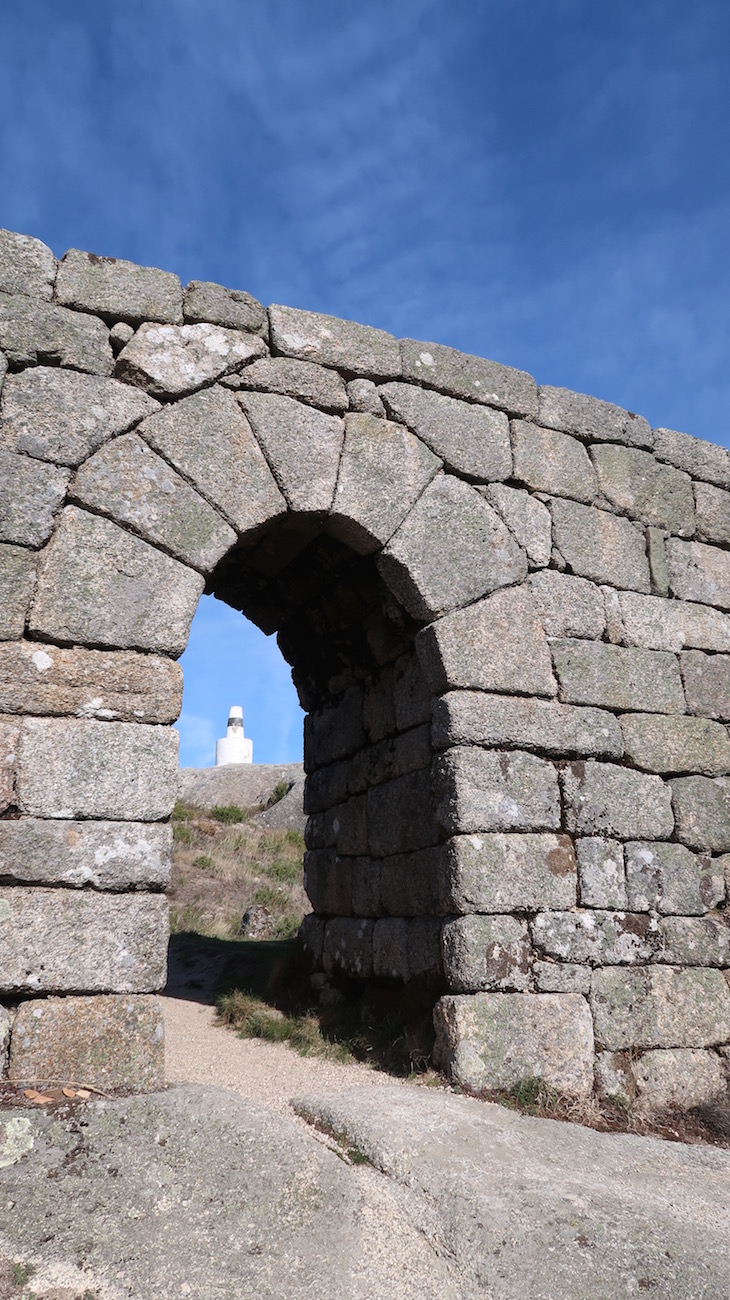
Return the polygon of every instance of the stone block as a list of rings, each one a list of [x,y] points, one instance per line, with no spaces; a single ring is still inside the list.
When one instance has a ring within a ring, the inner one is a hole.
[[[533,966],[536,990],[540,993],[573,993],[587,995],[590,991],[592,973],[590,967],[567,963],[548,961],[536,961]]]
[[[56,365],[99,375],[111,375],[114,363],[108,329],[99,318],[19,295],[0,294],[0,349],[14,368],[32,365]]]
[[[436,1005],[433,1016],[436,1030],[435,1060],[449,1074],[453,1082],[475,1090],[510,1089],[527,1079],[537,1078],[564,1094],[587,1095],[593,1089],[593,1033],[590,1012],[585,998],[576,994],[485,993],[442,997]]]
[[[18,805],[27,815],[48,818],[105,818],[124,821],[154,821],[169,817],[176,798],[178,735],[172,728],[135,724],[68,719],[26,718],[22,724],[19,752]]]
[[[697,773],[713,776],[730,773],[730,737],[727,730],[722,724],[695,717],[670,717],[639,713],[624,715],[621,719],[626,754],[633,764],[643,770],[666,774]]]
[[[467,915],[444,921],[442,935],[443,968],[447,987],[455,993],[485,991],[526,991],[529,985],[531,949],[526,923],[511,916]]]
[[[730,452],[725,448],[708,441],[687,434],[664,428],[659,428],[654,431],[654,452],[657,457],[686,471],[695,479],[700,479],[726,487],[730,478]]]
[[[36,636],[64,642],[152,650],[176,656],[185,648],[192,619],[205,582],[201,575],[108,521],[73,507],[65,508],[41,560],[36,597],[30,620],[31,630]]]
[[[382,879],[382,862],[368,857],[356,857],[351,864],[352,898],[352,909],[354,914],[360,917],[381,917],[383,912],[381,883]]]
[[[8,1078],[16,1085],[27,1083],[39,1086],[77,1084],[107,1092],[119,1089],[136,1093],[161,1089],[165,1086],[164,1025],[161,1003],[152,996],[97,995],[30,1000],[20,1004],[14,1021]]]
[[[453,397],[462,398],[500,408],[513,415],[533,417],[537,414],[537,389],[534,379],[526,373],[440,344],[406,339],[400,341],[404,377],[428,388],[433,388]]]
[[[530,566],[543,567],[549,563],[552,549],[552,526],[550,514],[545,505],[527,492],[497,483],[484,489],[485,496],[498,512],[518,543],[526,552]]]
[[[620,842],[610,839],[587,837],[576,840],[581,906],[585,908],[612,909],[624,910],[628,907],[634,910],[627,893],[623,847]]]
[[[331,366],[351,374],[384,379],[401,376],[401,361],[398,341],[391,335],[379,329],[318,313],[273,304],[269,309],[272,351],[285,356]]]
[[[606,623],[604,601],[600,589],[586,579],[552,570],[532,574],[529,580],[529,588],[536,602],[538,614],[547,635],[551,637],[581,637],[600,639],[604,632]]]
[[[438,749],[461,744],[475,744],[500,747],[512,745],[553,755],[601,756],[619,758],[624,754],[619,723],[612,714],[590,708],[581,708],[533,699],[458,690],[434,700],[433,725],[433,745]]]
[[[557,693],[547,641],[539,619],[537,603],[529,587],[524,586],[499,592],[451,614],[421,631],[416,638],[416,647],[427,681],[433,690],[440,692],[452,687],[511,692],[515,691],[550,697]]]
[[[340,418],[320,412],[288,397],[272,394],[241,392],[238,399],[251,424],[279,486],[290,507],[298,511],[327,512],[330,508],[334,495],[344,435],[344,424]]]
[[[685,702],[678,662],[675,655],[636,648],[624,648],[604,643],[571,639],[554,641],[551,645],[553,659],[563,698],[569,703],[661,713],[684,714]]]
[[[436,820],[432,799],[430,769],[422,769],[405,775],[371,789],[367,795],[368,849],[377,858],[433,846],[438,838]]]
[[[595,508],[555,498],[551,503],[554,540],[561,554],[575,574],[618,587],[647,592],[651,590],[650,574],[643,535],[629,520]]]
[[[674,1050],[657,1050],[645,1052],[633,1067],[639,1101],[646,1101],[652,1109],[671,1107],[686,1109],[718,1101],[726,1095],[727,1081],[721,1060],[716,1053],[709,1051],[678,1049]]]
[[[17,543],[31,547],[40,547],[48,538],[53,528],[55,516],[63,501],[70,476],[68,471],[32,460],[27,457],[0,448],[0,542]]]
[[[409,979],[409,970],[407,946],[407,922],[401,918],[388,918],[376,921],[373,933],[373,975],[377,978],[386,979],[404,983]]]
[[[422,442],[401,425],[371,415],[354,413],[345,417],[345,433],[331,515],[330,529],[360,553],[374,552],[388,541],[440,468],[440,463]]]
[[[354,793],[372,786],[429,766],[432,754],[429,725],[423,725],[394,738],[390,738],[360,752],[354,759],[350,767],[348,782],[349,790]]]
[[[631,911],[649,911],[661,914],[701,915],[715,907],[725,899],[725,887],[721,862],[704,855],[694,855],[682,844],[649,842],[628,842],[625,847],[626,883],[628,906]]]
[[[321,964],[324,941],[325,922],[323,918],[309,912],[303,919],[298,932],[298,941],[304,954],[315,967]]]
[[[37,555],[24,548],[8,545],[0,544],[0,640],[9,640],[22,637],[35,586]]]
[[[352,687],[342,695],[336,704],[326,709],[308,712],[304,721],[304,766],[308,774],[315,769],[355,753],[366,744],[363,722],[363,691],[357,687]]]
[[[431,693],[416,654],[412,653],[399,658],[395,663],[393,683],[396,724],[399,731],[431,720]]]
[[[258,390],[288,396],[316,406],[324,410],[340,414],[349,408],[348,397],[344,381],[337,371],[309,362],[283,357],[262,357],[244,368],[239,377],[240,388]]]
[[[656,527],[648,527],[646,531],[647,551],[651,575],[652,587],[655,594],[662,597],[668,597],[670,581],[666,553],[665,539],[662,530]]]
[[[337,806],[327,814],[327,820],[331,822],[332,832],[332,843],[339,855],[357,855],[367,853],[368,849],[367,814],[366,798],[364,794],[348,798],[343,804]]]
[[[599,1097],[627,1106],[634,1100],[636,1091],[634,1075],[629,1053],[617,1053],[597,1051],[595,1061],[595,1086]]]
[[[63,305],[103,316],[111,322],[120,321],[138,325],[144,321],[177,324],[182,322],[182,286],[177,275],[156,268],[139,266],[131,262],[72,249],[64,255],[58,266],[55,290],[56,300]]]
[[[624,632],[619,600],[619,593],[609,586],[602,586],[600,590],[604,600],[606,623],[606,634],[608,641],[612,644],[621,644],[624,639]]]
[[[8,366],[7,358],[0,352],[0,392],[2,389],[7,372]]]
[[[442,987],[443,975],[441,951],[441,937],[442,923],[440,918],[418,916],[407,919],[406,933],[409,973],[412,980]]]
[[[10,1039],[12,1020],[10,1013],[4,1007],[0,1007],[0,1077],[6,1078],[8,1062],[8,1051]]]
[[[681,600],[697,601],[724,609],[730,609],[730,555],[727,551],[698,542],[685,542],[675,538],[669,538],[666,543],[667,560],[669,568],[671,593]]]
[[[522,421],[513,421],[511,427],[514,461],[514,478],[522,482],[530,489],[589,503],[595,498],[597,490],[596,474],[586,450],[580,442],[564,433]]]
[[[671,789],[657,776],[643,774],[612,764],[591,761],[571,763],[561,775],[565,805],[567,829],[572,833],[589,836],[604,836],[622,839],[663,839],[671,836],[674,825],[671,800]]]
[[[324,811],[344,801],[348,792],[348,784],[349,764],[345,762],[336,762],[311,772],[306,778],[304,794],[304,811],[309,814]]]
[[[408,916],[438,915],[441,911],[442,888],[441,881],[443,856],[442,847],[438,846],[414,852],[390,856],[381,860],[381,887],[382,907],[385,913],[392,916]]]
[[[621,591],[618,595],[626,643],[653,649],[674,652],[690,647],[719,651],[730,651],[730,616],[703,605]]]
[[[697,536],[701,541],[730,544],[730,493],[698,481],[694,486],[696,510]]]
[[[606,498],[620,510],[645,523],[659,526],[679,535],[693,535],[695,527],[694,499],[691,479],[686,473],[657,461],[649,452],[618,445],[600,444],[592,447],[591,454],[601,490]]]
[[[437,812],[440,825],[450,834],[488,831],[555,830],[560,829],[560,803],[557,773],[553,765],[531,754],[520,751],[498,752],[472,747],[463,747],[447,751],[435,762],[435,791],[438,799]]]
[[[448,470],[483,483],[512,477],[512,461],[508,421],[505,414],[487,407],[464,402],[411,384],[393,383],[380,387],[379,392],[391,417],[407,425],[443,462]]]
[[[464,482],[449,475],[439,474],[430,484],[407,516],[377,561],[379,571],[394,594],[412,616],[425,621],[465,605],[498,588],[520,582],[528,574],[525,555],[497,514],[478,492]]]
[[[205,322],[233,329],[245,331],[266,336],[268,332],[268,319],[266,311],[261,303],[245,291],[228,289],[213,282],[194,280],[186,285],[183,296],[183,312],[186,323],[200,323]]]
[[[266,344],[257,336],[204,323],[190,325],[142,324],[117,357],[116,374],[126,382],[135,385],[155,397],[177,397],[192,393],[250,361],[266,354]]]
[[[169,882],[173,831],[168,824],[151,824],[135,822],[83,821],[55,821],[38,818],[0,821],[0,878],[21,884],[41,884],[79,888],[88,887],[101,890],[165,889]]]
[[[730,964],[730,928],[727,923],[724,911],[712,916],[667,916],[659,922],[660,947],[657,953],[657,960],[672,965],[729,968]]]
[[[610,968],[594,971],[590,998],[596,1041],[611,1052],[634,1048],[703,1047],[726,1042],[730,1037],[730,988],[720,971],[712,969],[673,970],[669,967]]]
[[[683,679],[687,706],[690,713],[704,717],[726,721],[730,720],[730,655],[720,654],[707,655],[699,651],[688,651],[680,655],[680,667]]]
[[[562,388],[544,386],[539,388],[539,423],[548,427],[561,430],[589,441],[616,442],[634,446],[652,448],[653,438],[649,424],[644,418],[608,402]]]
[[[698,850],[724,853],[730,849],[730,779],[722,777],[713,779],[699,775],[675,779],[671,784],[677,838],[683,843]]]
[[[346,388],[350,411],[368,413],[380,417],[384,417],[386,413],[385,408],[376,386],[371,380],[363,379],[354,379],[347,383]]]
[[[557,960],[594,966],[627,965],[646,962],[651,959],[658,946],[657,937],[648,915],[632,914],[615,910],[590,910],[563,912],[540,912],[531,923],[530,928],[533,943],[537,951]]]
[[[164,657],[126,652],[106,652],[79,648],[65,649],[36,642],[18,641],[0,644],[0,712],[52,716],[70,716],[128,722],[171,723],[179,717],[182,695],[182,673],[178,664]]]
[[[91,457],[76,474],[71,491],[72,498],[78,503],[128,526],[155,545],[159,545],[184,562],[207,573],[237,541],[236,533],[207,502],[134,432],[114,440]]]
[[[373,941],[374,921],[366,919],[335,917],[326,922],[323,950],[323,964],[326,974],[339,973],[359,981],[370,979],[373,973]]]
[[[114,355],[117,356],[122,349],[130,340],[133,336],[135,331],[132,326],[124,322],[118,322],[111,327],[109,336]]]
[[[7,379],[2,392],[2,442],[7,449],[25,453],[35,458],[73,467],[78,465],[105,442],[128,430],[159,407],[157,403],[145,393],[109,378],[41,366],[24,371]]]
[[[337,857],[332,849],[309,849],[304,856],[304,887],[314,909],[317,913],[329,916],[350,917],[352,913],[353,880],[352,875],[353,859]],[[308,831],[314,818],[309,817]]]
[[[56,272],[56,260],[50,248],[39,240],[22,234],[3,229],[0,232],[0,292],[10,294],[20,294],[47,300],[51,298]]]
[[[0,716],[0,813],[4,813],[8,808],[13,806],[17,803],[16,790],[16,780],[20,734],[20,724],[16,719]]]
[[[448,841],[443,850],[443,910],[448,913],[504,913],[516,911],[534,911],[541,907],[570,908],[576,903],[576,860],[570,837],[558,834],[497,834],[458,835]]]
[[[146,441],[169,462],[241,533],[258,528],[286,511],[286,505],[264,456],[234,396],[217,386],[177,402],[145,421],[139,431]]]
[[[161,894],[115,894],[73,889],[0,886],[0,990],[4,993],[57,993],[78,991],[127,993],[156,991],[165,984],[169,928],[167,899]]]

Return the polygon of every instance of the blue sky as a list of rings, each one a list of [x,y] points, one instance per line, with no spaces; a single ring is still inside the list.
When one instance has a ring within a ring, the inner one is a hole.
[[[247,289],[258,297],[366,321],[401,335],[440,341],[526,369],[538,379],[611,399],[659,423],[730,444],[730,272],[727,249],[730,226],[730,7],[721,0],[615,0],[609,7],[582,0],[367,0],[129,0],[117,7],[91,0],[27,0],[5,7],[0,23],[0,224],[41,237],[59,254],[72,245]],[[301,715],[275,644],[217,602],[202,602],[184,660],[183,762],[207,763],[231,702],[242,703],[258,761],[287,761],[301,753]]]

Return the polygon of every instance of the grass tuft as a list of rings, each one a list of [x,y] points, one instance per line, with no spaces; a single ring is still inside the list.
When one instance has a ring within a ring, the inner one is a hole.
[[[216,821],[223,824],[241,823],[247,821],[249,816],[249,812],[237,805],[233,804],[232,805],[216,806],[211,809],[210,816]]]

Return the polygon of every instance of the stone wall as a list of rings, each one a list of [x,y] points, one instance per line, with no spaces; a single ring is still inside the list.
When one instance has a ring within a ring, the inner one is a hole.
[[[725,913],[730,826],[730,453],[596,399],[547,386],[496,363],[297,309],[262,306],[248,295],[71,250],[60,263],[37,241],[4,232],[0,237],[0,805],[0,978],[13,1079],[56,1075],[72,1040],[80,1070],[94,1043],[139,1040],[141,1059],[155,1035],[148,996],[164,982],[169,824],[177,777],[175,721],[180,705],[180,656],[200,593],[210,590],[277,637],[308,715],[305,730],[308,891],[315,910],[303,936],[316,966],[332,980],[421,981],[433,988],[439,1061],[463,1084],[502,1088],[533,1074],[568,1092],[698,1101],[722,1090],[730,1041],[730,936]],[[48,1032],[20,1032],[33,1016]],[[119,1075],[134,1077],[127,1054]]]

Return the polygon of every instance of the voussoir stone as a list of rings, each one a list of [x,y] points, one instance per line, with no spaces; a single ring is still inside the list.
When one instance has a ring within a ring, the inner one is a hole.
[[[32,1081],[43,1086],[61,1085],[78,1080],[97,1090],[122,1089],[135,1092],[163,1089],[165,1081],[164,1058],[164,1024],[160,1000],[148,995],[101,995],[97,996],[36,999],[21,1004],[15,1017],[8,1077],[14,1082]]]
[[[547,507],[528,492],[496,483],[482,490],[487,499],[495,508],[520,545],[526,552],[531,566],[538,567],[546,566],[550,562],[552,547],[552,521]]]
[[[111,375],[114,363],[108,329],[99,318],[22,296],[0,293],[0,348],[12,366],[40,365],[55,365],[100,375]]]
[[[633,446],[652,448],[653,438],[649,424],[645,419],[606,401],[562,388],[544,386],[539,389],[539,424],[563,431],[588,440],[618,442]]]
[[[436,692],[455,687],[510,692],[518,691],[550,697],[557,693],[547,640],[538,617],[537,603],[528,587],[522,586],[500,591],[461,610],[452,613],[425,628],[417,635],[416,648],[429,684]]]
[[[590,503],[597,493],[596,473],[584,447],[580,442],[564,433],[523,421],[512,421],[511,430],[514,459],[514,477],[533,490]]]
[[[560,828],[560,803],[557,772],[551,763],[523,751],[500,752],[465,746],[447,751],[435,761],[435,790],[438,801],[437,813],[440,824],[449,834],[487,831],[556,830]]]
[[[698,775],[678,778],[672,781],[672,797],[678,839],[689,847],[701,850],[724,853],[730,850],[730,779],[723,777],[713,779]]]
[[[707,480],[726,489],[730,483],[730,452],[725,448],[708,441],[680,432],[663,428],[654,429],[654,452],[657,457],[686,471],[695,479]]]
[[[25,548],[9,545],[0,544],[0,640],[12,640],[22,636],[35,585],[35,578],[38,556]]]
[[[722,654],[708,655],[698,651],[687,651],[680,655],[680,663],[688,709],[691,713],[714,719],[730,720],[730,655]]]
[[[692,535],[695,527],[695,510],[691,479],[686,473],[657,461],[654,456],[647,452],[614,444],[597,444],[590,449],[601,490],[612,504],[644,523],[660,526],[680,535]]]
[[[385,331],[357,323],[318,313],[273,304],[269,309],[272,351],[293,358],[315,362],[369,377],[386,379],[400,376],[402,368],[398,341]]]
[[[348,396],[344,381],[337,371],[310,362],[284,357],[262,357],[244,368],[238,377],[239,387],[276,393],[294,398],[338,414],[348,409]]]
[[[677,970],[655,966],[651,968],[608,968],[594,972],[590,1000],[597,1042],[612,1052],[634,1048],[703,1047],[725,1042],[730,1038],[730,988],[720,971],[712,969]]]
[[[629,592],[619,592],[618,597],[625,640],[630,644],[663,651],[678,651],[688,647],[719,651],[730,651],[730,616],[705,605]]]
[[[730,543],[730,492],[701,482],[695,482],[694,487],[696,510],[697,533],[700,540],[708,542]]]
[[[176,397],[191,393],[266,352],[264,341],[257,336],[205,323],[189,325],[142,324],[117,358],[116,372],[119,377],[156,397]]]
[[[103,316],[113,321],[118,320],[137,325],[145,321],[182,323],[182,286],[177,275],[156,268],[139,266],[131,262],[110,257],[102,257],[81,250],[70,249],[59,262],[55,290],[56,300],[64,305]]]
[[[683,844],[635,841],[625,844],[625,858],[627,905],[631,911],[656,912],[660,914],[701,915],[717,906],[725,897],[725,884],[721,861],[711,859],[707,854],[695,855]]]
[[[730,968],[730,930],[723,912],[712,916],[667,916],[659,922],[660,949],[657,954],[657,961],[677,966]]]
[[[400,342],[404,377],[428,388],[436,389],[449,395],[501,408],[511,414],[533,417],[537,414],[537,389],[534,379],[527,373],[486,359],[463,353],[444,345],[405,339]]]
[[[464,605],[498,588],[520,582],[527,575],[527,561],[524,553],[494,510],[475,489],[451,475],[439,474],[429,485],[379,557],[378,567],[385,581],[410,614],[419,619],[427,620]]]
[[[62,465],[76,466],[108,440],[127,431],[158,407],[158,403],[144,393],[112,379],[39,366],[9,377],[4,385],[1,405],[2,423],[0,437],[7,448]]]
[[[639,1101],[646,1101],[652,1110],[667,1107],[678,1107],[684,1109],[709,1104],[722,1098],[726,1092],[727,1080],[723,1064],[715,1052],[701,1050],[676,1049],[646,1051],[633,1067]]]
[[[526,922],[511,916],[467,915],[445,921],[442,934],[443,968],[447,987],[456,993],[486,991],[526,991],[529,986],[531,948]]]
[[[572,843],[568,836],[554,833],[478,834],[453,836],[446,844],[441,865],[443,910],[447,913],[503,913],[549,907],[561,909],[573,907],[576,901],[576,861]]]
[[[56,260],[50,248],[38,239],[0,228],[0,292],[11,294],[23,294],[34,298],[51,299],[56,270]]]
[[[299,511],[326,512],[332,505],[344,436],[344,424],[341,418],[321,412],[289,397],[269,393],[241,392],[237,400],[248,418],[281,490],[291,508]]]
[[[552,499],[551,506],[555,544],[575,574],[617,587],[649,592],[651,588],[649,568],[643,535],[629,520],[592,507],[561,499]]]
[[[530,575],[529,587],[534,597],[545,632],[549,637],[582,637],[598,639],[603,635],[606,623],[604,600],[600,589],[587,579],[559,572],[553,569]]]
[[[41,637],[65,642],[158,651],[176,656],[185,648],[192,618],[204,585],[203,576],[108,521],[71,506],[64,509],[53,536],[41,559],[38,586],[30,621],[31,631]]]
[[[435,1059],[449,1074],[454,1082],[475,1089],[509,1089],[527,1079],[538,1077],[564,1094],[589,1094],[593,1087],[593,1030],[590,1011],[585,998],[577,994],[481,993],[474,995],[452,995],[441,998],[434,1009],[434,1022],[436,1030]]]
[[[183,310],[185,321],[191,323],[209,323],[266,336],[268,329],[268,320],[266,310],[261,303],[246,291],[228,289],[214,282],[194,280],[187,284],[183,297]]]
[[[140,893],[119,895],[85,890],[13,886],[0,888],[0,991],[5,993],[120,992],[152,992],[162,987],[166,977],[166,958],[169,928],[167,899],[161,894]]]
[[[353,413],[345,417],[345,435],[331,515],[332,525],[339,536],[359,552],[367,553],[386,543],[439,469],[440,462],[422,442],[400,424],[367,414]]]
[[[616,840],[596,837],[585,837],[576,839],[576,850],[578,862],[579,888],[581,906],[588,908],[625,910],[629,908],[624,867],[624,853],[622,844]]]
[[[666,547],[671,593],[681,600],[697,601],[730,610],[730,554],[716,547],[697,542],[686,542],[669,537]]]
[[[70,475],[67,470],[33,460],[0,447],[0,542],[20,543],[30,547],[39,547],[47,540],[53,528],[56,514],[64,499]]]
[[[484,483],[509,478],[512,471],[512,458],[507,417],[504,413],[471,403],[467,403],[411,384],[391,383],[380,387],[379,392],[391,417],[405,423],[444,463],[449,470]]]
[[[23,640],[0,644],[0,712],[50,716],[56,715],[130,722],[171,723],[179,716],[182,696],[182,673],[178,664],[166,657],[123,651],[100,651],[81,648],[62,649],[57,646]]]
[[[623,911],[590,909],[586,911],[540,912],[531,923],[530,929],[533,943],[536,949],[550,957],[568,962],[596,966],[633,964],[649,960],[658,946],[648,915],[630,914]]]
[[[433,742],[436,749],[461,744],[477,744],[491,746],[513,745],[557,755],[623,757],[623,744],[618,720],[611,714],[597,709],[574,707],[541,700],[462,690],[448,693],[434,701]]]
[[[647,712],[679,714],[684,713],[685,703],[678,663],[675,655],[636,648],[625,648],[605,643],[576,639],[552,641],[551,649],[563,699],[568,703]]]
[[[170,824],[131,822],[49,820],[44,818],[22,818],[18,820],[0,820],[0,877],[21,884],[43,884],[78,888],[89,887],[102,890],[163,889],[169,884],[172,844],[172,834]]]
[[[694,717],[671,717],[635,713],[622,716],[621,725],[627,757],[638,767],[648,771],[667,774],[694,773],[716,776],[730,772],[730,737],[726,728],[720,723]]]
[[[179,559],[204,572],[212,570],[217,562],[236,542],[236,533],[208,503],[136,434],[130,433],[114,440],[85,462],[74,478],[71,495],[81,505],[110,516],[117,522],[126,524],[154,544],[159,544]]]
[[[571,763],[561,775],[564,795],[567,827],[570,832],[586,836],[603,835],[620,839],[663,839],[671,836],[674,826],[670,788],[657,776],[640,773],[616,765],[592,761]]]

